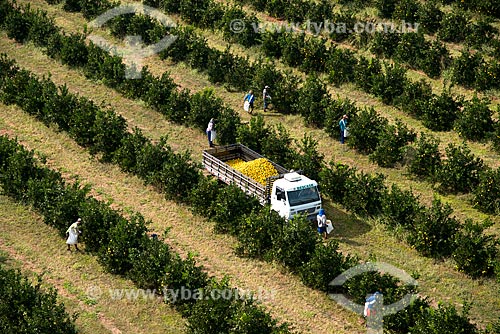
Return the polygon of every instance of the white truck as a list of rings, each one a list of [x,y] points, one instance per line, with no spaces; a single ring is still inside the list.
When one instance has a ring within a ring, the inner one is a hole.
[[[274,166],[279,174],[268,178],[265,186],[229,166],[226,162],[238,158],[244,161],[249,161],[265,157],[241,144],[231,144],[233,145],[221,146],[209,149],[203,151],[203,164],[207,171],[226,184],[233,184],[237,186],[241,189],[248,195],[257,197],[262,205],[269,204],[273,210],[277,211],[281,216],[287,220],[298,214],[306,214],[309,219],[314,220],[321,207],[321,200],[316,181],[312,180],[307,177],[296,172],[290,172],[283,167],[269,160]]]

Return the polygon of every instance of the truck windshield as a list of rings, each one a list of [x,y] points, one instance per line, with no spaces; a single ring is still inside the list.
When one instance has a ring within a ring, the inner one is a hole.
[[[301,189],[302,190],[288,191],[287,194],[288,199],[291,207],[295,206],[309,203],[319,201],[320,199],[317,187],[309,187],[311,188]]]

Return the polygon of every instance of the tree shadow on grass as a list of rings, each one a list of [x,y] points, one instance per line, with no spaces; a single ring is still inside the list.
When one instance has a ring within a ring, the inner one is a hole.
[[[359,244],[355,241],[350,239],[371,232],[372,227],[363,220],[356,217],[355,215],[346,213],[346,212],[332,206],[331,203],[324,203],[324,208],[326,212],[327,218],[331,220],[334,227],[333,233],[333,237],[340,239],[344,242],[348,244],[355,245]]]
[[[9,260],[8,253],[3,251],[0,251],[0,265],[3,264],[4,264]]]

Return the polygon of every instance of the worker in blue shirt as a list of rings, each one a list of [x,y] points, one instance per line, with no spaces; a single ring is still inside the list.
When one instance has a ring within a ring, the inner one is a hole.
[[[249,114],[252,114],[253,113],[255,97],[252,90],[251,90],[245,95],[244,99],[244,103],[247,102],[248,102],[248,110],[246,106],[244,107],[246,111],[248,111]]]
[[[341,144],[344,144],[345,139],[347,132],[346,134],[347,124],[347,115],[343,115],[342,119],[339,121],[340,133],[340,140]]]

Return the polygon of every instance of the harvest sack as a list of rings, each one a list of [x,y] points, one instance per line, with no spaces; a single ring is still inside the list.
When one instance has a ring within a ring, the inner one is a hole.
[[[329,235],[333,230],[334,229],[332,224],[331,220],[327,220],[326,230]]]
[[[245,101],[244,103],[244,107],[243,105],[245,111],[248,112],[250,107],[250,103],[249,101]]]
[[[345,129],[344,130],[344,137],[348,137],[349,133],[347,128]]]
[[[213,129],[210,133],[210,141],[214,142],[213,141],[215,140],[216,136],[216,131],[214,130]]]

